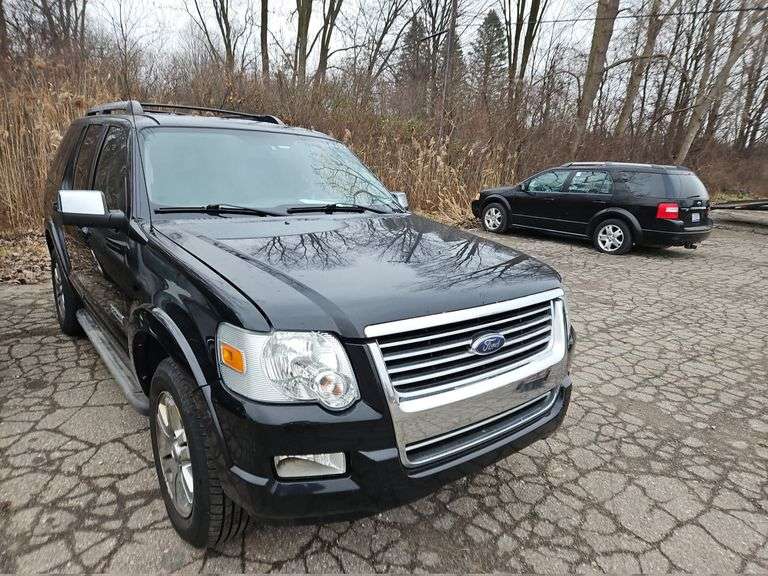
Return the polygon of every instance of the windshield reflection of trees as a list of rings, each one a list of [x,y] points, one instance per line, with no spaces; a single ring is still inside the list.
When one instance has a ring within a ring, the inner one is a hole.
[[[507,276],[533,276],[541,271],[541,264],[511,249],[498,247],[474,235],[467,235],[419,217],[392,217],[347,220],[339,229],[296,235],[276,236],[252,245],[248,254],[277,268],[300,268],[310,270],[329,270],[350,265],[354,260],[364,259],[371,262],[383,261],[408,265],[416,270],[423,281],[423,289],[491,283],[504,280]]]

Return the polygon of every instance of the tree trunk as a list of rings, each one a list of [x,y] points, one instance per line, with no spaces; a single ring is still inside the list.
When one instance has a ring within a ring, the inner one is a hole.
[[[615,19],[618,13],[619,0],[599,0],[597,10],[594,30],[586,74],[582,91],[578,104],[575,128],[570,147],[570,155],[574,157],[582,142],[595,97],[601,84],[608,47],[614,30]]]
[[[298,18],[295,60],[295,77],[299,84],[304,85],[306,78],[306,69],[308,54],[308,33],[312,10],[312,0],[296,0]]]
[[[765,15],[761,11],[754,11],[750,17],[746,25],[742,30],[742,23],[744,19],[744,12],[739,12],[736,18],[730,49],[727,59],[709,90],[706,89],[707,80],[711,73],[711,62],[712,54],[706,54],[709,60],[710,70],[705,69],[688,126],[674,161],[678,164],[683,164],[687,156],[711,104],[720,100],[724,92],[728,78],[735,62],[741,57],[751,41],[755,38],[752,33],[759,19]],[[711,45],[714,53],[714,41],[708,43],[708,52]],[[714,37],[715,31],[713,26],[709,31]]]
[[[634,109],[634,105],[642,79],[647,72],[655,47],[658,35],[666,19],[658,16],[661,6],[661,0],[653,0],[651,7],[651,15],[648,22],[646,37],[640,59],[633,63],[625,97],[617,124],[615,134],[620,136],[625,133]],[[675,0],[668,12],[674,12],[680,4],[680,0]]]
[[[320,32],[320,52],[317,72],[315,77],[318,84],[324,82],[327,70],[330,51],[330,44],[336,21],[342,5],[343,0],[328,0],[327,11],[323,11],[323,25]]]
[[[4,0],[0,0],[0,60],[3,60],[8,57],[10,50],[8,41],[7,24],[5,10]]]
[[[262,82],[267,83],[269,82],[270,67],[268,47],[268,0],[261,0],[261,6],[260,23],[261,25],[260,32],[261,66]]]

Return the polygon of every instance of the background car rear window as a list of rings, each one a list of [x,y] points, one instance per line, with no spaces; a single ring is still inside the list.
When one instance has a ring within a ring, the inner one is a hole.
[[[90,175],[90,171],[94,155],[98,145],[102,127],[101,125],[89,125],[81,143],[76,162],[73,181],[73,189],[78,190],[86,190],[91,188]]]
[[[114,126],[109,128],[99,157],[94,180],[94,189],[103,191],[109,209],[125,210],[126,202],[125,203],[127,176],[127,130]]]
[[[533,192],[541,192],[560,191],[562,187],[569,175],[569,171],[563,170],[557,170],[553,171],[547,172],[533,178],[528,184],[528,189]]]
[[[659,173],[641,172],[627,172],[622,175],[626,178],[626,183],[632,196],[642,197],[665,198],[669,196],[666,189],[663,174]]]
[[[574,175],[568,188],[568,192],[572,193],[597,194],[610,194],[612,191],[612,181],[610,177],[606,172],[600,171],[577,171]]]

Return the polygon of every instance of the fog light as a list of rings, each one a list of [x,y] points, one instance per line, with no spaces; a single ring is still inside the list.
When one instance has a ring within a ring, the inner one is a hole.
[[[279,477],[288,478],[328,476],[339,475],[345,473],[346,469],[346,463],[344,453],[331,453],[329,454],[312,454],[275,456],[274,461],[276,470]]]

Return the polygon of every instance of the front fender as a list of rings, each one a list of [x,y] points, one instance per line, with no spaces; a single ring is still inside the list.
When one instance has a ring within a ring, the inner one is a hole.
[[[493,202],[499,202],[504,206],[507,211],[511,211],[511,205],[508,199],[500,194],[493,194],[485,198],[482,205],[480,209],[481,211],[488,203]]]
[[[57,228],[51,218],[47,218],[45,225],[45,236],[49,251],[54,254],[63,267],[65,273],[68,274],[70,269],[70,264],[63,237],[61,230]]]

